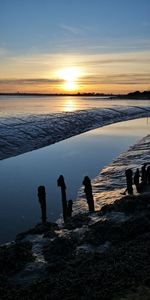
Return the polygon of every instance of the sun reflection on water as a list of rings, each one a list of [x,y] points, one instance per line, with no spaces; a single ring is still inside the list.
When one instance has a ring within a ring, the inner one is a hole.
[[[63,106],[63,110],[66,112],[69,111],[67,112],[71,112],[77,109],[77,105],[76,101],[69,99],[65,101]]]

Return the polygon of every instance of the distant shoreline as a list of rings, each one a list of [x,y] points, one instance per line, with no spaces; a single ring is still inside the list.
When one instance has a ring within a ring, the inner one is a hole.
[[[111,94],[95,93],[0,93],[0,96],[40,96],[44,97],[59,96],[75,96],[82,97],[80,96],[95,97],[99,96],[102,97],[116,97],[116,95]]]
[[[137,91],[126,94],[113,94],[97,93],[93,92],[89,93],[23,93],[19,92],[15,93],[4,93],[6,92],[0,93],[0,96],[28,96],[45,97],[62,96],[75,96],[79,97],[83,96],[90,97],[108,97],[111,99],[132,99],[139,100],[137,99],[144,100],[150,100],[150,91],[146,91],[140,92],[141,91]]]

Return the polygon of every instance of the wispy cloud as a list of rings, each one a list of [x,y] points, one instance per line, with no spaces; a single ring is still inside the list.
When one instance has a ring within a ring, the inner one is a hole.
[[[34,68],[38,69],[38,67],[45,69],[46,68],[54,70],[54,69],[61,68],[67,66],[78,65],[83,67],[83,65],[89,67],[93,65],[102,64],[119,64],[136,63],[140,63],[146,64],[150,62],[150,51],[144,51],[140,52],[136,52],[126,53],[127,52],[119,53],[96,54],[94,53],[86,54],[82,53],[45,53],[37,54],[39,53],[34,53],[23,55],[13,56],[15,55],[9,55],[5,58],[10,67],[14,65],[14,72],[16,68],[20,66],[22,67],[33,68],[33,74],[35,69]],[[23,75],[23,68],[22,70],[22,77]],[[7,65],[5,60],[6,67]]]
[[[64,80],[60,79],[52,79],[42,78],[44,79],[39,78],[35,78],[29,79],[31,78],[27,78],[23,79],[0,79],[0,84],[7,84],[5,85],[9,84],[22,85],[26,85],[41,84],[41,85],[46,84],[59,84],[64,82]]]
[[[112,85],[116,84],[127,85],[144,84],[148,84],[149,86],[150,80],[150,73],[148,74],[141,74],[135,73],[127,74],[129,75],[122,73],[118,74],[110,75],[99,76],[101,75],[93,76],[87,76],[83,78],[79,81],[81,85],[82,84],[86,84],[84,85],[93,84],[99,84]]]
[[[132,38],[130,38],[120,37],[119,39],[115,38],[114,38],[110,40],[106,38],[101,41],[97,40],[97,42],[89,44],[87,48],[87,49],[92,52],[98,52],[113,53],[118,52],[116,53],[130,52],[128,53],[133,52],[144,51],[149,49],[150,51],[150,39],[146,38],[141,38],[136,37],[131,39]],[[148,26],[148,24],[144,26]]]
[[[66,24],[62,24],[60,25],[61,29],[63,29],[65,32],[70,33],[74,35],[82,35],[84,31],[83,28],[78,28],[80,27],[71,26]]]
[[[64,81],[59,79],[54,79],[42,78],[44,79],[38,78],[25,78],[23,79],[0,79],[0,91],[5,92],[3,91],[10,92],[14,92],[18,91],[23,92],[57,92],[59,89],[60,93],[62,91],[60,89],[62,85],[63,87]]]
[[[150,63],[150,58],[140,57],[141,58],[136,57],[138,58],[134,57],[136,58],[111,58],[105,59],[101,58],[89,61],[85,61],[82,63],[79,64],[82,65],[82,64],[91,67],[89,66],[93,66],[96,65],[96,66],[100,65],[115,64],[113,65],[118,64],[135,63],[141,64],[145,63],[147,63],[145,64]]]

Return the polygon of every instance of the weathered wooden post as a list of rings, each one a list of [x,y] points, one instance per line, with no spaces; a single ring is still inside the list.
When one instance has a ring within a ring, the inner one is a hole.
[[[147,184],[150,185],[150,166],[148,166],[147,169]]]
[[[147,183],[147,176],[146,163],[144,164],[143,165],[141,169],[141,180],[144,185],[148,184]]]
[[[136,187],[137,192],[139,193],[140,191],[140,186],[139,181],[140,175],[138,167],[135,172],[134,176],[133,180],[134,178],[134,183]]]
[[[71,199],[68,201],[67,208],[67,217],[71,217],[72,215],[72,211],[73,201]]]
[[[132,169],[127,169],[125,172],[126,177],[127,187],[128,194],[131,194],[132,196],[133,192],[133,186],[132,188],[133,181],[132,177],[133,173],[132,174]]]
[[[89,211],[93,212],[94,210],[94,203],[92,191],[91,181],[89,177],[87,176],[85,176],[83,182],[82,182],[84,186],[85,186],[84,191],[86,195],[87,201],[89,207]]]
[[[66,186],[64,181],[64,177],[61,175],[60,175],[57,181],[57,185],[60,187],[61,187],[62,204],[63,210],[63,216],[64,222],[66,221],[67,217],[67,207],[66,192]]]
[[[43,225],[45,222],[46,224],[46,218],[47,220],[46,213],[46,196],[45,187],[43,186],[39,186],[38,189],[38,196],[41,208],[41,217]]]

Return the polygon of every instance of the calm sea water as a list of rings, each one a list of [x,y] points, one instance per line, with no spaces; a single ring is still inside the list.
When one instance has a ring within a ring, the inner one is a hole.
[[[98,108],[111,107],[123,105],[124,106],[150,106],[150,100],[119,100],[109,99],[108,97],[104,98],[100,97],[79,97],[74,96],[54,97],[53,96],[49,97],[36,96],[34,97],[28,96],[22,97],[24,96],[0,96],[0,117],[9,116],[9,117],[18,115],[37,114],[44,114],[71,111],[79,110],[83,109]]]
[[[122,122],[104,127],[84,133],[47,147],[11,158],[0,161],[0,242],[4,242],[12,240],[18,232],[28,229],[40,221],[40,209],[37,194],[37,186],[42,185],[46,186],[47,202],[47,214],[49,220],[54,221],[60,216],[61,210],[61,202],[60,191],[57,186],[57,179],[61,173],[64,175],[67,186],[67,198],[75,200],[78,190],[82,184],[83,177],[87,175],[93,178],[98,174],[100,170],[131,145],[150,132],[150,124],[148,119],[144,119]]]

